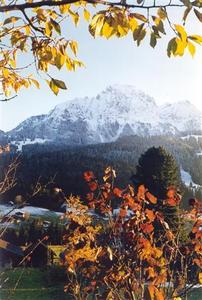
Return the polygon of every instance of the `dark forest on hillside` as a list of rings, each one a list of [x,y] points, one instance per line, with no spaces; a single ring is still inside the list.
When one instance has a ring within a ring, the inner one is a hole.
[[[49,184],[48,188],[59,187],[68,195],[72,194],[84,197],[87,191],[85,183],[83,179],[83,173],[88,170],[92,170],[100,180],[102,178],[103,172],[107,166],[111,165],[117,172],[116,184],[121,187],[125,187],[129,183],[131,178],[136,173],[136,166],[140,157],[149,147],[161,145],[174,156],[179,166],[192,175],[193,182],[202,185],[202,159],[197,154],[202,147],[202,137],[197,140],[193,137],[186,139],[165,136],[153,137],[146,137],[130,136],[121,138],[115,142],[111,143],[82,146],[69,146],[65,144],[56,145],[54,144],[47,144],[41,145],[39,144],[23,146],[22,153],[19,157],[20,164],[17,171],[17,185],[10,192],[3,196],[4,201],[9,201],[14,199],[15,195],[20,194],[26,199],[31,193],[31,189],[39,179],[42,184],[46,184],[54,178],[54,183]],[[58,200],[50,192],[44,191],[44,194],[31,199],[31,204],[33,205],[46,207],[54,209],[58,208],[56,203]],[[18,154],[14,152],[9,154],[3,154],[1,162],[1,169],[9,164],[10,160]],[[186,200],[194,194],[192,190],[182,184],[181,189]],[[200,198],[201,193],[199,189],[195,194]]]

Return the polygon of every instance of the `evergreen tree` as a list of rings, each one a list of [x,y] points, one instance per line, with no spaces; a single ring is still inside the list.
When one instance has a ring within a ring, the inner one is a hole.
[[[173,156],[169,153],[162,147],[153,147],[148,149],[145,153],[141,155],[136,168],[136,173],[133,177],[134,182],[139,183],[137,184],[143,183],[149,190],[152,193],[159,198],[163,199],[166,195],[167,188],[173,184],[177,188],[180,184],[180,174],[178,166]]]

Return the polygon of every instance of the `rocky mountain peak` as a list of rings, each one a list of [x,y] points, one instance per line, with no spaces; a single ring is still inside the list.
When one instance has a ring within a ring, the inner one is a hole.
[[[140,136],[178,134],[183,131],[192,132],[195,130],[202,130],[202,114],[188,101],[177,102],[158,106],[153,97],[134,87],[129,85],[111,85],[94,97],[90,97],[76,98],[58,105],[46,115],[43,115],[29,118],[20,124],[14,129],[8,133],[10,141],[35,140],[62,141],[71,144],[84,144],[106,142],[114,141],[121,136],[125,136],[135,134]]]

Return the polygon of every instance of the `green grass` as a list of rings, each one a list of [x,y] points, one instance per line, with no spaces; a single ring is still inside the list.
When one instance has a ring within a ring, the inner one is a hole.
[[[63,292],[65,281],[63,271],[56,268],[39,269],[27,268],[23,270],[23,268],[18,268],[6,271],[5,273],[1,274],[0,278],[1,282],[0,299],[3,300],[65,300],[69,300],[71,299],[68,295]]]
[[[42,269],[32,268],[16,268],[12,270],[1,271],[0,280],[1,284],[0,295],[0,300],[72,300],[72,298],[63,292],[63,290],[65,283],[65,272],[63,268],[53,266]],[[195,289],[188,295],[188,300],[202,300],[202,288],[199,289]],[[16,287],[17,281],[18,283]]]

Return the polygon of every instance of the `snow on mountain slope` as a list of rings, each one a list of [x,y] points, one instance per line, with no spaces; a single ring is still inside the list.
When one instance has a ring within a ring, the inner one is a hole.
[[[158,106],[153,98],[132,86],[118,85],[108,87],[95,97],[89,98],[90,97],[78,98],[58,105],[46,115],[32,117],[26,120],[14,129],[7,133],[12,141],[35,140],[40,139],[66,142],[70,144],[84,144],[114,141],[121,136],[138,134],[142,136],[166,134],[177,134],[183,131],[191,132],[194,130],[202,130],[202,115],[191,103],[187,101],[163,105],[165,106]]]
[[[184,168],[180,168],[181,178],[183,183],[188,187],[197,188],[195,189],[200,188],[202,187],[198,184],[194,183],[190,174],[184,170],[182,169]]]
[[[164,105],[160,107],[160,118],[163,120],[167,119],[167,123],[171,123],[176,127],[177,127],[179,131],[193,131],[200,127],[201,130],[202,124],[202,114],[197,110],[195,106],[188,101],[180,101],[180,102],[169,104]]]

